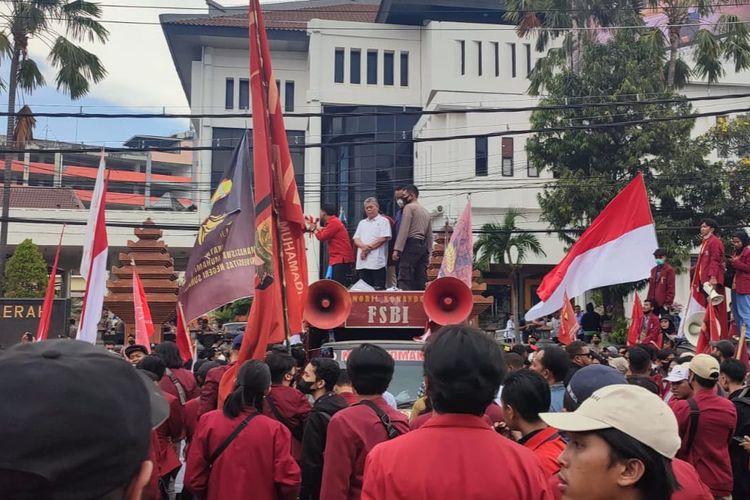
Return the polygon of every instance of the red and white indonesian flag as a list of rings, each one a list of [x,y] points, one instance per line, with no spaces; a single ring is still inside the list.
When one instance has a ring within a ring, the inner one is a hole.
[[[104,156],[102,155],[92,198],[83,249],[83,255],[80,272],[86,281],[86,285],[78,331],[76,339],[80,340],[95,343],[97,339],[97,328],[101,317],[104,298],[106,291],[108,242],[106,230],[105,212],[107,183],[104,176],[105,166]]]
[[[527,321],[551,314],[562,308],[565,294],[576,296],[594,288],[637,281],[648,278],[653,264],[653,253],[658,247],[654,223],[642,174],[639,173],[604,209],[581,236],[561,262],[545,276],[537,291],[541,301],[528,311],[525,317]]]

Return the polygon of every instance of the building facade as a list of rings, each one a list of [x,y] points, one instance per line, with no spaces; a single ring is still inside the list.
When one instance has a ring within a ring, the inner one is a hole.
[[[523,228],[545,230],[536,196],[551,175],[528,164],[525,148],[527,134],[489,136],[497,132],[529,129],[530,111],[471,112],[488,108],[527,108],[539,101],[527,93],[529,75],[540,54],[534,51],[535,38],[519,38],[513,26],[503,24],[501,3],[482,0],[461,1],[391,0],[310,0],[311,1],[263,4],[275,76],[283,106],[297,178],[307,214],[317,214],[321,203],[337,204],[352,230],[362,215],[362,200],[377,195],[384,213],[394,215],[393,188],[411,182],[420,188],[420,201],[433,213],[435,229],[456,219],[471,196],[474,227],[501,220],[510,207],[524,212]],[[206,15],[163,14],[160,21],[192,113],[228,113],[229,117],[193,119],[197,145],[234,145],[244,128],[249,128],[247,9],[231,9],[210,1]],[[519,295],[525,310],[534,303],[536,287],[547,270],[563,257],[565,248],[555,235],[538,234],[547,257],[529,257],[531,274],[525,276]],[[733,73],[730,67],[720,86],[694,82],[683,91],[687,96],[742,92],[750,83],[749,73]],[[214,186],[226,165],[228,152],[199,152],[197,182]],[[311,281],[319,278],[324,271],[322,250],[313,239],[307,247]],[[697,111],[737,108],[740,100],[694,103]],[[207,214],[209,192],[201,191],[197,203],[201,215]],[[703,133],[715,122],[715,118],[700,118],[694,132]],[[507,278],[488,279],[489,285],[507,289]]]

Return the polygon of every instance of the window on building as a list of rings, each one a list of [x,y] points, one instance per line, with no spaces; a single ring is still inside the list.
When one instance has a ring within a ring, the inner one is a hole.
[[[512,78],[516,78],[516,44],[514,43],[509,43],[510,54],[511,62],[511,74]]]
[[[474,43],[476,43],[477,53],[477,64],[478,76],[482,76],[483,74],[483,57],[482,42],[478,41]]]
[[[503,137],[501,143],[502,171],[502,176],[513,176],[513,146],[514,148],[513,141],[514,142],[512,137]]]
[[[499,42],[492,42],[494,51],[494,69],[495,77],[499,77],[500,75],[500,51]]]
[[[530,177],[539,177],[539,171],[536,165],[532,162],[528,160],[527,161],[527,176]]]
[[[377,84],[377,77],[378,69],[377,71],[378,54],[378,50],[367,50],[367,84],[371,84],[373,85]]]
[[[234,108],[234,78],[227,78],[225,84],[225,109],[230,110]]]
[[[335,48],[334,73],[334,83],[344,83],[344,58],[345,56],[343,48]]]
[[[361,51],[358,49],[350,49],[350,84],[361,84]]]
[[[465,53],[465,41],[461,40],[458,41],[459,46],[460,68],[460,73],[462,76],[465,75],[466,66]]]
[[[530,74],[532,70],[532,56],[531,45],[529,44],[524,44],[525,53],[526,61],[526,76],[528,77]]]
[[[384,85],[390,86],[394,85],[394,52],[385,51],[383,60],[384,78]]]
[[[400,85],[403,87],[407,87],[409,78],[409,52],[400,52]]]
[[[294,112],[295,87],[295,81],[285,81],[285,93],[284,97],[285,107],[285,112]]]
[[[250,96],[249,89],[249,79],[239,79],[239,109],[245,110],[249,108],[249,100]]]
[[[475,176],[488,176],[488,137],[484,136],[475,138]]]

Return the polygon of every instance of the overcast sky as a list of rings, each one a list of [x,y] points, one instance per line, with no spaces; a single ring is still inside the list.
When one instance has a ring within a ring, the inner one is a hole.
[[[37,40],[31,43],[31,53],[42,65],[46,80],[52,85],[19,98],[35,111],[78,111],[80,106],[91,112],[160,112],[163,105],[170,112],[188,112],[187,103],[157,18],[162,13],[199,14],[208,12],[204,0],[105,0],[102,21],[135,21],[155,24],[133,24],[103,23],[111,33],[107,45],[93,44],[86,46],[101,58],[108,72],[107,78],[93,88],[90,95],[78,101],[73,101],[54,90],[54,74],[46,64],[47,46]],[[99,145],[116,146],[136,134],[167,135],[185,130],[189,125],[187,120],[114,120],[39,118],[34,137]],[[121,8],[114,5],[157,6],[159,8]],[[0,65],[7,74],[8,59],[0,61]],[[221,2],[226,5],[237,5],[237,0]],[[0,100],[7,102],[7,94],[0,96]]]

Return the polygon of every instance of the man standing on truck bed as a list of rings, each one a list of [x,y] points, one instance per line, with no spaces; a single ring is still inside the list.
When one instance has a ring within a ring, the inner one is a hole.
[[[427,277],[426,273],[432,248],[433,239],[430,213],[418,202],[419,190],[413,185],[407,185],[402,189],[401,198],[405,204],[402,211],[402,215],[392,257],[394,261],[398,262],[399,269],[398,274],[398,287],[403,290],[424,290]]]

